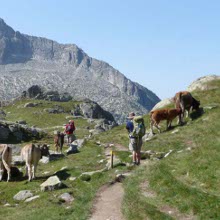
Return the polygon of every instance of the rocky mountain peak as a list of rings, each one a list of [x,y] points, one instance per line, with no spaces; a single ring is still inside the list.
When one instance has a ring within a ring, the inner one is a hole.
[[[104,109],[111,112],[118,122],[124,121],[129,111],[134,111],[138,114],[145,114],[160,100],[155,94],[144,87],[128,79],[121,73],[107,63],[90,57],[81,49],[74,44],[59,44],[58,42],[45,38],[26,35],[16,32],[1,19],[0,30],[0,78],[1,82],[0,91],[0,98],[4,100],[14,98],[33,85],[38,85],[48,89],[62,93],[69,93],[75,99],[81,99],[88,98],[96,102]]]

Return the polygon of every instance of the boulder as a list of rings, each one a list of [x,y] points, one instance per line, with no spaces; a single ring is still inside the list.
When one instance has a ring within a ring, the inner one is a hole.
[[[90,100],[88,100],[80,104],[80,109],[82,113],[85,118],[90,118],[97,119],[102,118],[106,119],[110,121],[115,121],[114,118],[111,113],[106,111],[100,107],[97,103]]]
[[[215,80],[220,80],[220,76],[214,75],[207,75],[209,76],[205,76],[198,79],[191,84],[187,89],[190,93],[191,92],[195,90],[208,90],[213,88],[214,87],[209,87],[208,84],[208,82]]]
[[[40,162],[44,164],[45,164],[49,163],[50,159],[49,157],[44,156],[38,161]]]
[[[116,157],[114,155],[113,162],[113,167],[122,166],[126,166],[126,164],[124,163]],[[109,159],[106,165],[107,169],[110,170],[111,168],[111,160]]]
[[[25,165],[25,161],[23,160],[22,159],[20,155],[15,155],[17,156],[12,156],[12,164],[16,166],[23,165]]]
[[[74,141],[70,144],[73,145],[77,146],[77,148],[81,148],[85,142],[85,139],[78,139]]]
[[[58,189],[63,188],[63,184],[57,176],[52,176],[50,177],[44,182],[40,185],[41,191],[52,191]]]
[[[20,154],[21,150],[21,145],[19,145],[9,144],[9,146],[12,150],[12,155],[16,155]]]
[[[174,104],[173,100],[170,98],[166,98],[168,99],[165,99],[159,102],[153,107],[151,111],[154,110],[160,109],[166,107],[167,105]]]
[[[4,141],[8,140],[8,139],[10,132],[9,128],[1,126],[0,127],[0,141]]]
[[[74,200],[73,196],[68,193],[63,193],[63,194],[59,196],[59,199],[61,202],[70,203]]]
[[[42,94],[42,90],[40,86],[36,85],[34,85],[29,88],[28,89],[28,90],[23,92],[23,96],[27,98],[34,98]]]
[[[71,143],[69,147],[66,151],[67,154],[72,154],[80,152],[78,150],[78,145],[74,144]]]
[[[18,200],[19,201],[24,200],[33,196],[33,195],[30,190],[23,190],[19,192],[13,197],[15,199],[13,200]]]
[[[26,108],[34,107],[38,105],[37,103],[27,103],[23,106]]]

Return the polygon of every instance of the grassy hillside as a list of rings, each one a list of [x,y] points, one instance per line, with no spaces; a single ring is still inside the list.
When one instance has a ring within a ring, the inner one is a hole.
[[[150,150],[167,152],[172,149],[173,151],[169,156],[159,161],[153,161],[142,167],[136,171],[132,178],[128,179],[125,184],[126,195],[125,196],[123,209],[127,219],[183,219],[187,217],[190,219],[220,219],[220,171],[219,173],[220,162],[220,81],[209,83],[209,88],[215,88],[207,91],[197,91],[192,94],[201,101],[201,106],[204,107],[204,114],[200,117],[194,120],[187,120],[187,124],[183,126],[174,128],[179,130],[176,134],[171,132],[175,130],[168,131],[156,136],[154,139],[145,143],[143,149]],[[147,192],[150,196],[145,196]]]
[[[93,175],[89,182],[82,181],[79,177],[83,172],[93,171],[101,169],[105,167],[106,161],[103,163],[99,163],[100,159],[105,159],[103,147],[97,145],[94,140],[86,142],[85,146],[81,148],[79,153],[73,155],[69,155],[54,161],[44,164],[39,163],[37,170],[37,176],[38,178],[30,183],[26,179],[8,182],[0,182],[0,216],[4,216],[4,220],[13,219],[58,219],[87,219],[90,213],[92,206],[92,200],[94,199],[96,192],[100,187],[113,179],[115,175],[113,170],[111,171]],[[29,127],[34,125],[47,131],[48,131],[48,135],[43,139],[39,140],[32,140],[35,142],[44,142],[51,145],[50,149],[55,151],[53,144],[53,134],[54,130],[58,130],[63,131],[64,128],[63,124],[67,123],[69,119],[73,118],[69,113],[55,114],[50,114],[43,110],[58,105],[64,108],[67,113],[78,103],[76,102],[62,102],[39,101],[35,100],[34,102],[41,103],[37,106],[32,108],[24,108],[24,104],[28,102],[33,102],[33,100],[24,100],[16,102],[14,105],[2,108],[7,114],[6,120],[14,122],[25,119]],[[46,180],[49,176],[57,174],[67,188],[50,192],[40,192],[40,184]],[[90,130],[94,127],[95,123],[89,123],[87,119],[79,118],[74,118],[76,129],[76,134],[77,138],[83,138],[89,135],[88,126]],[[30,203],[18,202],[13,199],[13,196],[21,190],[32,190],[34,195],[40,195],[40,198]],[[71,193],[74,198],[73,204],[65,204],[59,201],[58,196],[65,192]],[[76,181],[71,181],[69,177],[77,177]],[[10,207],[4,207],[5,203],[10,203]],[[68,146],[64,145],[64,150],[66,150]],[[21,142],[22,146],[26,144],[25,142]],[[20,167],[22,170],[24,173],[24,167]]]
[[[194,120],[186,119],[187,123],[183,126],[178,126],[173,121],[174,129],[165,132],[165,123],[161,123],[163,132],[157,135],[151,140],[144,143],[143,150],[149,150],[166,153],[172,150],[169,156],[160,160],[157,159],[142,161],[143,166],[135,167],[131,176],[124,181],[125,196],[123,202],[123,212],[127,220],[156,219],[220,219],[220,174],[219,170],[220,162],[220,80],[209,84],[211,89],[207,91],[196,91],[192,94],[201,101],[201,105],[204,109],[204,113],[199,117],[192,113]],[[98,140],[102,143],[113,143],[128,146],[128,138],[124,124],[94,137],[88,141],[78,154],[70,155],[47,164],[39,164],[37,171],[38,179],[30,183],[25,180],[0,183],[0,215],[7,219],[33,219],[88,219],[96,192],[103,185],[114,179],[116,169],[120,172],[130,171],[130,167],[119,167],[101,174],[95,174],[89,182],[85,182],[79,179],[72,181],[68,177],[79,177],[82,172],[97,170],[105,167],[105,163],[99,163],[100,159],[105,159],[104,148],[95,144]],[[3,109],[5,112],[9,112],[6,119],[11,121],[26,120],[29,126],[35,125],[48,131],[50,135],[39,141],[53,145],[53,130],[63,130],[63,126],[71,117],[68,113],[58,114],[49,114],[43,110],[58,104],[68,111],[77,103],[73,102],[63,103],[45,102],[34,108],[23,108],[27,100],[16,103]],[[49,192],[40,192],[40,184],[55,172],[68,188]],[[32,190],[35,195],[40,195],[40,199],[27,203],[14,201],[13,196],[22,189]],[[87,127],[93,128],[94,124],[90,124],[86,119],[74,119],[77,128],[76,137],[81,138],[89,134]],[[61,203],[57,197],[65,192],[71,193],[75,199],[71,205]],[[131,159],[128,152],[121,152],[115,147],[117,157],[128,163]],[[145,122],[149,130],[149,116],[145,115]],[[11,207],[3,207],[7,203],[11,203]]]

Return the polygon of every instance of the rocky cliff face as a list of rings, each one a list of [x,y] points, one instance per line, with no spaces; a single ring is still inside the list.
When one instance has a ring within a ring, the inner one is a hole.
[[[54,41],[43,38],[25,35],[15,31],[10,27],[1,19],[0,20],[0,99],[6,100],[18,96],[20,93],[33,85],[39,85],[51,90],[56,90],[61,93],[66,92],[70,94],[76,99],[81,99],[88,98],[93,100],[112,113],[117,121],[123,121],[128,112],[133,111],[139,114],[147,113],[159,100],[157,96],[146,88],[128,79],[122,74],[107,63],[90,57],[82,50],[73,44],[60,44]]]

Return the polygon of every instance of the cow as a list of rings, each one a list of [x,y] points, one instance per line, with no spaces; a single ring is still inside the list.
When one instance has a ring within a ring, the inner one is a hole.
[[[188,118],[190,111],[194,110],[198,111],[199,110],[200,102],[193,97],[190,92],[186,91],[183,91],[176,93],[173,99],[175,103],[175,107],[177,108],[181,108],[182,109],[182,113],[179,117],[179,124],[183,123],[183,119],[185,115],[185,110],[186,112],[186,117]]]
[[[60,151],[60,153],[62,153],[62,150],[64,142],[64,135],[65,137],[64,133],[61,132],[60,134],[59,130],[56,135],[54,137],[55,151],[57,154],[58,152],[58,147]]]
[[[4,170],[7,170],[8,177],[7,178],[7,182],[10,181],[11,175],[11,167],[12,153],[12,149],[6,144],[0,144],[0,181],[1,181],[3,176]]]
[[[154,110],[150,112],[150,122],[151,132],[154,133],[153,130],[153,126],[155,126],[158,130],[160,134],[161,132],[161,128],[160,130],[159,124],[161,120],[167,120],[167,131],[171,126],[172,120],[178,116],[182,113],[182,110],[180,109],[161,109],[157,110]]]
[[[36,177],[36,169],[39,161],[42,157],[43,156],[49,156],[49,149],[47,145],[45,144],[44,144],[41,146],[33,144],[28,144],[23,147],[21,151],[21,156],[24,161],[25,159],[26,165],[26,175],[28,171],[28,180],[30,181]]]

